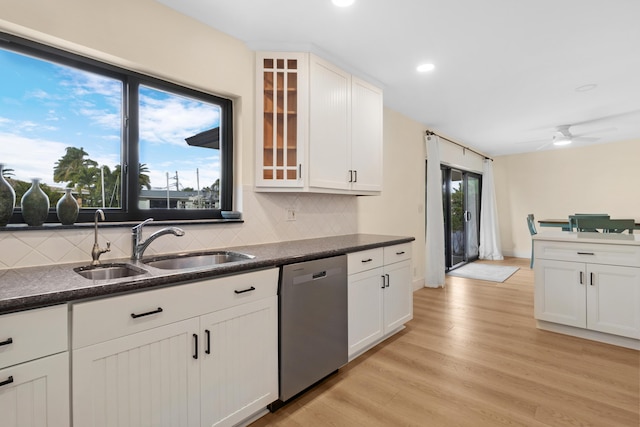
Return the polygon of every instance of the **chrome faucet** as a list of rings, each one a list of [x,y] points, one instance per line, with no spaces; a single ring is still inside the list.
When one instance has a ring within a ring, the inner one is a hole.
[[[140,260],[142,257],[144,252],[151,242],[162,235],[168,234],[172,234],[178,237],[182,236],[186,233],[181,228],[175,227],[166,227],[159,230],[149,236],[146,240],[142,241],[142,230],[145,225],[153,221],[153,218],[149,218],[132,228],[132,254],[131,259],[136,260]]]
[[[107,245],[106,249],[101,249],[98,243],[98,219],[99,215],[103,222],[105,219],[104,213],[101,209],[97,209],[94,216],[94,244],[91,252],[92,258],[91,265],[100,265],[99,257],[103,253],[110,251],[110,241],[107,241]]]

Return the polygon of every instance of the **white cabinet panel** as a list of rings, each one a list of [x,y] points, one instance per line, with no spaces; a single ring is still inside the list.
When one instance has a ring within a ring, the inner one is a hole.
[[[385,265],[384,272],[386,279],[384,315],[384,326],[385,332],[390,332],[400,327],[413,318],[413,305],[411,279],[411,271],[410,262],[409,260],[387,265]]]
[[[588,265],[587,270],[589,285],[587,289],[587,328],[602,332],[640,339],[640,268],[600,265]]]
[[[68,311],[67,304],[13,313],[0,316],[0,367],[1,368],[56,353],[66,351],[68,347],[68,340],[67,323]]]
[[[0,413],[2,417],[0,424],[4,427],[37,427],[42,426],[65,427],[70,425],[69,418],[69,377],[68,352],[64,352],[0,370],[0,382],[6,382],[0,388]]]
[[[199,406],[199,360],[194,357],[200,357],[193,335],[198,332],[199,320],[194,318],[82,348],[73,352],[73,417],[75,425],[86,427],[112,426],[123,427],[172,427],[176,426],[195,427],[200,425]]]
[[[250,303],[202,316],[203,343],[201,395],[202,426],[232,426],[278,399],[277,354],[277,296]]]
[[[351,141],[351,164],[350,168],[353,172],[352,189],[362,191],[382,191],[383,141],[383,104],[382,91],[374,86],[352,76]]]
[[[349,355],[354,355],[367,348],[382,338],[384,334],[383,318],[384,314],[383,291],[384,282],[383,277],[383,268],[379,267],[371,270],[349,275],[348,288],[348,329]]]
[[[310,106],[309,110],[310,136],[310,187],[329,188],[348,190],[350,186],[348,177],[351,161],[350,144],[350,93],[351,79],[350,75],[329,63],[312,55],[310,67]]]
[[[586,316],[584,263],[539,259],[534,263],[535,284],[534,311],[537,319],[578,327],[586,327]]]

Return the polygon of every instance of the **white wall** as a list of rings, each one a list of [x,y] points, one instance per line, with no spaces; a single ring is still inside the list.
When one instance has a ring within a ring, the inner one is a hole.
[[[526,222],[527,214],[533,213],[536,219],[566,218],[573,213],[608,213],[614,218],[632,218],[640,222],[640,208],[638,162],[640,158],[640,140],[575,148],[568,148],[516,155],[501,156],[494,159],[494,167],[497,200],[503,251],[507,256],[530,257],[531,241]]]

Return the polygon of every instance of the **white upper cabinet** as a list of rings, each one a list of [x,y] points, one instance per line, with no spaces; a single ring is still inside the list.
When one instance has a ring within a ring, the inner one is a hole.
[[[263,191],[299,191],[362,195],[379,194],[382,188],[382,90],[346,72],[327,61],[309,53],[282,53],[264,52],[257,54],[256,89],[257,98],[256,143],[257,150],[256,189]]]

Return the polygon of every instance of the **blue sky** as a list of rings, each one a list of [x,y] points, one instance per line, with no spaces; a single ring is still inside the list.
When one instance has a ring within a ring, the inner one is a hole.
[[[67,146],[83,147],[91,159],[112,169],[120,162],[122,84],[118,81],[0,49],[0,163],[14,170],[15,178],[28,181],[32,178],[41,178],[43,182],[56,187],[66,184],[53,182],[53,169],[56,161],[63,156]],[[196,170],[200,170],[200,187],[209,186],[219,177],[220,163],[218,150],[189,147],[183,139],[219,125],[220,117],[218,106],[166,93],[144,86],[140,92],[140,162],[148,164],[152,187],[161,188],[166,187],[166,172],[173,176],[178,172],[181,187],[196,187]]]

